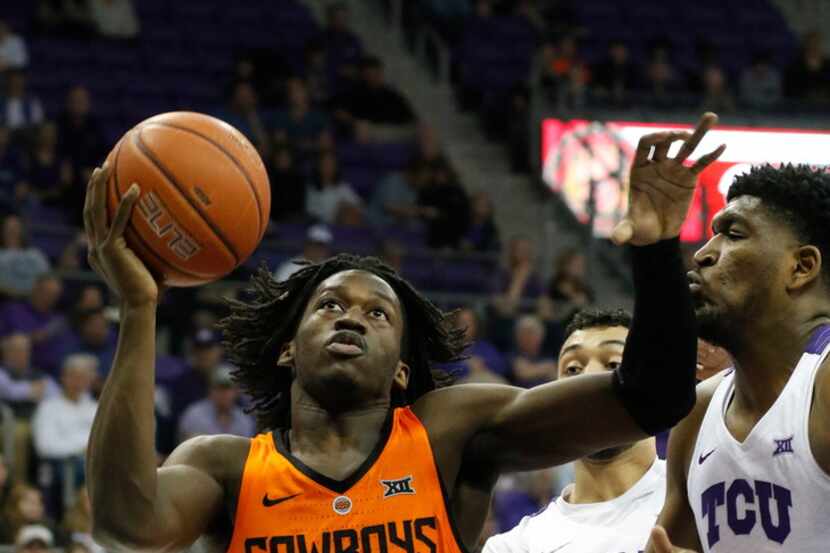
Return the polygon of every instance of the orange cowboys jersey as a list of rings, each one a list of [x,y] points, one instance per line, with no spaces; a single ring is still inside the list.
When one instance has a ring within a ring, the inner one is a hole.
[[[283,430],[253,437],[244,470],[229,553],[462,553],[464,549],[450,520],[447,501],[424,426],[409,408],[396,408],[387,421],[379,443],[369,457],[351,477],[339,482],[320,474],[291,455]]]

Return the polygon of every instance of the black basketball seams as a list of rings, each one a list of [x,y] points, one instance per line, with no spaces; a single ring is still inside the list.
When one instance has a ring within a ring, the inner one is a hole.
[[[135,130],[133,142],[140,152],[152,163],[153,163],[166,179],[177,191],[180,195],[210,229],[216,237],[234,258],[234,268],[239,265],[241,257],[219,227],[215,225],[199,206],[193,202],[186,192],[186,190],[176,179],[170,170],[159,160],[148,146],[143,141],[141,134],[141,128]]]

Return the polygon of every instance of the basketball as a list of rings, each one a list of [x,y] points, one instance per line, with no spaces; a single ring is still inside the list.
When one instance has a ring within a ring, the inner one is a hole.
[[[270,187],[264,164],[253,145],[234,127],[211,116],[190,112],[169,112],[146,119],[124,134],[108,156],[110,174],[107,186],[107,208],[109,220],[113,220],[118,204],[133,183],[138,183],[141,191],[124,234],[127,243],[159,281],[168,286],[193,286],[216,280],[228,274],[246,260],[260,242],[269,221],[270,203]]]

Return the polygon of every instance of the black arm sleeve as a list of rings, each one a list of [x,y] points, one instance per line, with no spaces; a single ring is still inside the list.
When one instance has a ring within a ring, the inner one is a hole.
[[[632,264],[635,293],[633,321],[628,335],[621,365],[615,374],[614,385],[625,407],[641,428],[648,434],[654,434],[672,427],[690,412],[695,402],[695,381],[697,354],[697,329],[694,311],[679,247],[679,239],[675,238],[646,246],[632,248]]]

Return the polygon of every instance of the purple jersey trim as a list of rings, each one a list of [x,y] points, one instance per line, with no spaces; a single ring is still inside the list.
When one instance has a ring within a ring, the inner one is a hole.
[[[830,342],[830,325],[822,325],[814,331],[805,349],[805,353],[816,354],[821,354]]]

